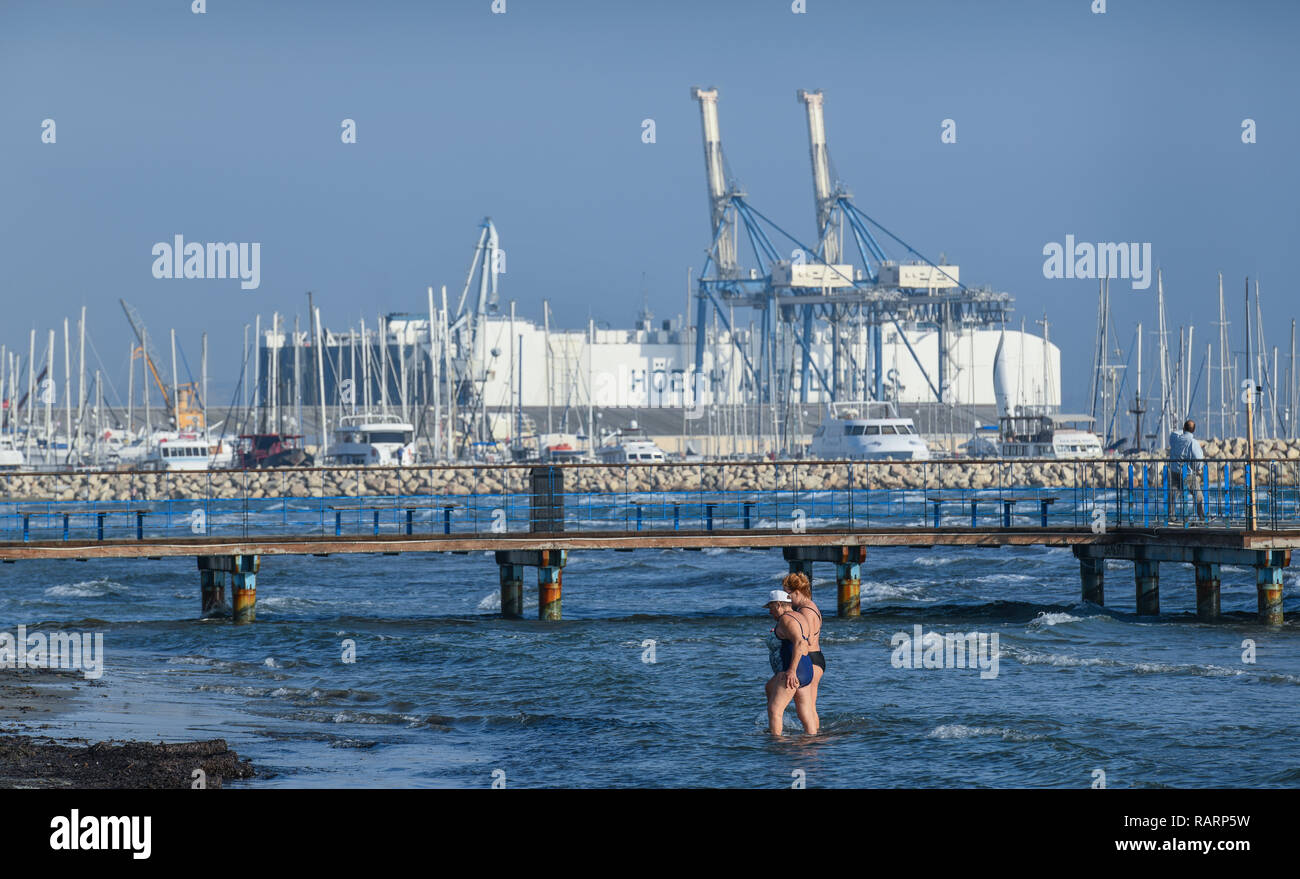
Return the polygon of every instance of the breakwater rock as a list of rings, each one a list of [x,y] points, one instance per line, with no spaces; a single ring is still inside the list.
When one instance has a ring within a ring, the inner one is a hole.
[[[1005,487],[1075,488],[1127,485],[1130,464],[1139,482],[1143,466],[1148,467],[1148,484],[1160,484],[1162,467],[1157,457],[1148,455],[1135,458],[1076,461],[1004,462],[964,459],[921,463],[877,462],[758,461],[738,463],[676,463],[615,466],[571,465],[562,466],[566,493],[619,493],[755,491],[815,491],[847,488],[984,490]],[[208,498],[220,499],[347,498],[384,496],[435,497],[529,493],[529,468],[517,466],[428,466],[392,468],[337,468],[180,472],[132,472],[0,473],[0,502],[70,502],[157,501]],[[1259,481],[1291,486],[1300,484],[1300,443],[1265,441],[1256,444]],[[1232,484],[1244,485],[1244,440],[1210,441],[1203,445],[1213,469],[1213,482],[1221,480],[1224,461],[1229,459]]]

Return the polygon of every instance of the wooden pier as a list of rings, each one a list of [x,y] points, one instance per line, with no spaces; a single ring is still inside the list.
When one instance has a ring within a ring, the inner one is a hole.
[[[522,616],[524,566],[538,569],[539,618],[560,619],[563,573],[571,551],[659,549],[780,549],[791,570],[811,571],[814,564],[835,564],[838,615],[851,618],[860,614],[859,577],[870,547],[937,547],[1070,546],[1080,563],[1082,600],[1104,605],[1107,561],[1133,562],[1138,615],[1160,613],[1160,563],[1192,564],[1195,568],[1197,617],[1208,622],[1218,618],[1221,565],[1249,566],[1256,570],[1259,621],[1267,626],[1282,624],[1282,569],[1290,564],[1291,550],[1300,545],[1300,530],[1248,531],[1224,528],[1118,528],[1097,533],[1088,528],[1028,527],[896,527],[811,528],[805,531],[765,529],[527,532],[448,534],[386,534],[154,537],[143,535],[136,539],[0,541],[0,561],[196,557],[200,575],[201,611],[205,616],[224,608],[226,577],[231,589],[230,612],[236,623],[255,620],[257,575],[262,557],[302,555],[494,552],[499,569],[503,616]]]

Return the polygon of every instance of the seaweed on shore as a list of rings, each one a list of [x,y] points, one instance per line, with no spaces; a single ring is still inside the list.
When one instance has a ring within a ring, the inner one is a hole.
[[[20,735],[0,736],[0,788],[143,789],[192,788],[200,779],[206,788],[221,788],[225,779],[246,779],[256,775],[248,759],[241,760],[223,739],[182,743],[108,742],[79,744],[63,743]]]

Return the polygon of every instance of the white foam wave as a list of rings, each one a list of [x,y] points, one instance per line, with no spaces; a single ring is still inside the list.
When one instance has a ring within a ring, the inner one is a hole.
[[[1075,622],[1081,622],[1084,618],[1063,612],[1059,613],[1040,612],[1037,617],[1032,620],[1027,624],[1031,627],[1052,626]]]
[[[1000,737],[1003,741],[1020,742],[1026,742],[1042,740],[1047,737],[1037,734],[1025,733],[1011,728],[1001,727],[989,727],[969,726],[961,724],[946,724],[935,728],[926,737],[940,739],[959,739],[981,737]]]
[[[43,590],[46,596],[56,598],[98,598],[125,591],[125,587],[120,583],[104,578],[90,580],[52,586]]]

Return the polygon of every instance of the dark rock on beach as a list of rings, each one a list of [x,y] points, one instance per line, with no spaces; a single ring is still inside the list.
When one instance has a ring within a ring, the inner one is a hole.
[[[195,770],[202,770],[203,787],[220,788],[225,780],[252,778],[255,773],[249,761],[240,759],[222,739],[184,743],[108,742],[91,744],[82,740],[59,742],[22,735],[0,736],[0,788],[145,789],[191,788],[196,785]]]

